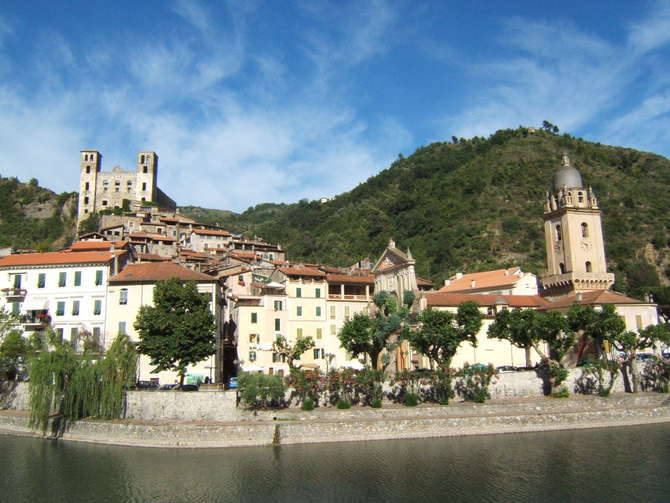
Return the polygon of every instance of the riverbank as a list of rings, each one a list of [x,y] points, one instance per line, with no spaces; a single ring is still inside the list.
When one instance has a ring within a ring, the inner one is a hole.
[[[656,393],[629,394],[617,393],[609,397],[574,396],[564,399],[546,398],[495,400],[482,404],[455,402],[447,406],[422,405],[415,407],[388,405],[381,409],[358,407],[346,410],[320,408],[308,412],[297,409],[285,409],[245,414],[244,420],[216,421],[151,420],[132,418],[108,421],[86,420],[71,424],[62,436],[61,440],[141,447],[210,448],[403,439],[514,433],[623,426],[670,422],[670,396]],[[19,435],[40,436],[28,428],[27,411],[0,410],[0,433]]]

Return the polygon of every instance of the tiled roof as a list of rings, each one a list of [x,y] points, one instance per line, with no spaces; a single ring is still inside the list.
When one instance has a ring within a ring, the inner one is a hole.
[[[197,252],[196,251],[183,249],[179,253],[180,255],[197,258],[205,258],[205,259],[209,257],[209,255],[205,253]]]
[[[153,241],[166,241],[175,242],[176,238],[166,236],[157,234],[150,234],[146,236]]]
[[[259,257],[257,253],[253,252],[241,252],[235,251],[230,253],[231,256],[234,257],[240,258],[255,259]]]
[[[453,292],[508,287],[512,286],[524,276],[519,267],[514,267],[509,269],[503,269],[466,274],[459,277],[453,276],[450,279],[450,284],[446,285],[438,290],[441,292]]]
[[[560,298],[548,304],[547,309],[558,309],[572,306],[573,304],[586,305],[617,304],[649,304],[651,303],[631,298],[617,292],[606,290],[597,290],[593,291],[588,291],[575,294]]]
[[[0,258],[0,267],[15,266],[42,265],[76,264],[79,263],[106,263],[112,260],[115,255],[119,256],[128,252],[119,250],[114,252],[106,251],[92,251],[72,252],[68,251],[39,253],[31,253],[10,255]]]
[[[528,307],[543,308],[548,306],[549,302],[541,297],[536,295],[502,295],[480,294],[449,293],[439,292],[430,292],[425,294],[428,306],[457,306],[464,302],[472,301],[481,306],[485,306],[506,305],[512,307]]]
[[[206,235],[221,236],[231,236],[233,235],[229,232],[222,230],[197,229],[193,229],[192,232],[196,234]]]
[[[70,249],[73,251],[91,251],[95,250],[106,251],[111,250],[113,247],[117,249],[125,247],[128,243],[128,241],[77,241],[71,245]]]
[[[434,282],[430,280],[416,277],[418,278],[416,278],[418,286],[419,285],[432,286],[434,285]]]
[[[244,266],[238,266],[240,265],[233,267],[233,270],[224,270],[218,273],[219,278],[224,278],[237,275],[243,274],[250,271],[250,269]]]
[[[166,261],[153,263],[152,262],[128,265],[122,272],[110,278],[109,283],[116,283],[151,282],[173,278],[178,278],[184,280],[192,280],[202,282],[215,282],[216,278],[204,274],[187,269],[175,263]]]
[[[129,234],[129,237],[134,238],[149,238],[149,235],[145,233],[141,232],[133,232]]]
[[[324,272],[314,268],[302,267],[286,267],[279,270],[285,274],[291,276],[303,276],[324,277],[327,275]]]
[[[374,284],[374,276],[366,275],[368,276],[357,276],[337,274],[328,274],[326,277],[327,282],[332,283],[362,284]]]

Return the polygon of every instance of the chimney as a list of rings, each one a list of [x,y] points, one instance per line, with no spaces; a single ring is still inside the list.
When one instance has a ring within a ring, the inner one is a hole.
[[[476,282],[475,280],[471,280],[471,288],[475,288]]]
[[[461,272],[459,272],[455,274],[454,278],[457,280],[462,278],[463,277],[463,273]]]
[[[451,280],[447,279],[445,279],[444,282],[444,286],[447,286],[451,284]]]

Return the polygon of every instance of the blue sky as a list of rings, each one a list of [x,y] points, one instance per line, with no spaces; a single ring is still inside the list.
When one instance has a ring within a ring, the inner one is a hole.
[[[419,146],[457,136],[488,135],[500,128],[539,124],[546,118],[566,132],[586,139],[670,155],[670,1],[508,1],[436,2],[406,1],[169,1],[44,1],[4,0],[0,17],[0,174],[25,180],[36,176],[42,185],[58,191],[77,190],[79,149],[97,149],[104,155],[103,168],[133,168],[137,151],[154,150],[160,157],[159,185],[179,203],[239,211],[261,202],[291,202],[341,194],[388,166],[399,153],[410,154]]]

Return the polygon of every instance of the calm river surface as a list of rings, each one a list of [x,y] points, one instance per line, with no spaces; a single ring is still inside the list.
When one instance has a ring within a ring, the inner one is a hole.
[[[253,448],[180,450],[114,447],[49,441],[0,435],[0,502],[77,502],[110,501],[154,502],[267,501],[275,502],[328,501],[428,501],[527,502],[615,502],[670,501],[670,424],[662,425],[594,430],[421,440],[411,440]]]

